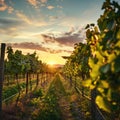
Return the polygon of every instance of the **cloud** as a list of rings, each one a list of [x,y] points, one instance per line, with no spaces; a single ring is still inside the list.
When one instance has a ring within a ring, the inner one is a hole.
[[[4,11],[8,8],[7,7],[6,5],[2,5],[1,7],[0,5],[0,11]]]
[[[42,34],[41,35],[43,38],[45,43],[55,43],[55,41],[54,37],[48,35]]]
[[[0,11],[5,11],[8,7],[6,4],[4,0],[0,0]]]
[[[81,42],[82,42],[83,38],[81,38],[79,34],[74,34],[72,35],[66,35],[56,38],[56,41],[61,44],[63,45],[72,46],[76,43]]]
[[[16,35],[16,32],[17,28],[21,26],[22,25],[24,24],[19,20],[18,19],[3,17],[5,18],[0,18],[0,32],[6,35],[14,35],[12,36]]]
[[[4,36],[2,39],[5,40],[4,38],[6,38],[5,36],[10,37],[7,39],[11,38],[10,39],[14,37],[14,38],[18,36],[18,37],[23,35],[25,33],[29,31],[30,31],[29,35],[30,33],[31,35],[31,31],[34,29],[42,26],[46,26],[50,24],[43,20],[34,21],[34,20],[31,21],[28,17],[23,14],[19,12],[17,12],[17,14],[18,18],[5,17],[1,17],[0,20],[0,30],[1,36]],[[33,32],[34,34],[34,31]]]
[[[66,50],[62,49],[64,50],[60,49],[56,49],[45,47],[42,45],[37,43],[29,42],[22,42],[20,43],[7,43],[7,46],[10,46],[14,48],[25,49],[37,50],[51,53],[51,54],[55,54],[63,52],[72,53],[72,51],[68,50]]]
[[[51,10],[55,8],[54,6],[50,5],[46,7],[50,10]]]
[[[13,7],[6,4],[5,1],[6,0],[0,0],[0,12],[3,11],[7,10],[9,12],[7,13],[11,13],[15,10],[14,9]]]
[[[38,0],[27,0],[30,4],[36,7],[37,7],[38,2],[36,1]]]
[[[32,21],[24,14],[22,12],[16,11],[16,14],[19,19],[20,17],[20,19],[28,24],[32,24]]]
[[[12,13],[14,10],[14,8],[10,6],[8,8],[8,13]]]
[[[49,16],[49,20],[52,21],[58,20],[60,18],[57,16]]]
[[[72,49],[70,52],[70,50],[66,50],[62,49],[64,50],[59,49],[55,50],[50,48],[47,48],[47,52],[51,53],[52,54],[56,54],[64,52],[68,53],[72,53]]]
[[[62,9],[63,7],[59,5],[57,5],[57,9],[58,8]]]
[[[27,23],[26,26],[28,24],[29,25],[36,27],[46,26],[50,24],[50,23],[47,22],[43,19],[34,19],[32,16],[31,19],[26,15],[23,13],[19,11],[16,11],[16,15],[19,19],[20,18],[21,21],[25,23]]]
[[[48,1],[46,0],[39,0],[43,3],[46,3]]]
[[[6,27],[15,26],[21,23],[22,22],[17,19],[4,17],[5,18],[0,18],[0,27]]]
[[[43,47],[41,47],[43,46],[37,43],[29,42],[22,42],[20,43],[8,43],[7,46],[12,46],[10,47],[17,48],[27,49],[31,49],[38,50],[45,51],[47,50]]]
[[[45,6],[45,3],[47,3],[47,0],[27,0],[29,4],[35,7],[36,8],[38,8],[38,6]]]
[[[42,36],[45,43],[58,43],[60,47],[61,46],[68,46],[73,47],[75,43],[84,42],[85,38],[84,34],[82,33],[83,29],[84,28],[78,29],[78,27],[76,31],[76,29],[72,27],[68,32],[63,33],[58,36],[56,36],[53,34],[41,34],[41,36]]]
[[[39,20],[37,21],[31,21],[33,22],[32,25],[35,25],[33,26],[38,27],[50,25],[51,24],[43,20]]]

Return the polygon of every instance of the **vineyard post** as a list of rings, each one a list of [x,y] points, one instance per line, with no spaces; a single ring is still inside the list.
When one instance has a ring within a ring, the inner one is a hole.
[[[40,79],[41,83],[41,87],[42,86],[43,76],[43,71],[41,74],[41,81]]]
[[[32,91],[32,77],[30,72],[29,75],[29,81],[30,87],[30,91]],[[34,74],[32,75],[34,76]],[[34,78],[35,77],[33,77],[33,78]]]
[[[37,77],[36,84],[36,88],[39,84],[39,73],[37,73]]]
[[[26,95],[28,92],[28,83],[29,75],[27,71],[26,76]]]
[[[70,87],[72,87],[72,83],[73,79],[72,81],[72,75],[69,76],[70,83]]]
[[[95,87],[92,91],[91,89],[91,111],[92,119],[95,120],[96,120],[97,107],[95,102],[96,94],[96,89]]]
[[[1,49],[0,62],[0,117],[2,120],[2,90],[3,86],[4,74],[4,63],[5,49],[5,45],[6,47],[5,43],[1,43]]]

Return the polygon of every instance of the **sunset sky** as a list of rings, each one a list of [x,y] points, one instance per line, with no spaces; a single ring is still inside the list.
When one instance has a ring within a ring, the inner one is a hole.
[[[97,24],[96,23],[97,20],[102,13],[101,7],[104,1],[105,0],[0,0],[0,42],[2,42],[6,43],[16,49],[22,50],[25,54],[29,52],[30,53],[36,51],[42,61],[48,63],[52,62],[56,64],[65,64],[65,60],[60,56],[69,56],[73,50],[74,46],[74,44],[80,42],[84,42],[85,38],[84,27],[85,29],[86,24],[93,23]]]

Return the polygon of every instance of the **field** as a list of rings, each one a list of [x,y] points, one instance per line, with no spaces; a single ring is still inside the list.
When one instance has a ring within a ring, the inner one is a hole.
[[[57,74],[47,80],[48,81],[44,86],[40,85],[35,89],[28,94],[26,96],[23,91],[19,97],[19,101],[18,99],[17,104],[16,103],[17,96],[11,99],[11,98],[7,101],[4,102],[3,112],[4,114],[4,120],[26,120],[26,119],[31,120],[67,120],[78,120],[82,118],[83,117],[82,113],[80,109],[79,101],[79,97],[77,93],[74,88],[71,88],[69,84],[61,75]],[[11,87],[14,89],[14,86]],[[89,115],[88,113],[88,117],[89,119]],[[11,91],[10,88],[9,91]],[[11,94],[10,92],[9,94]]]

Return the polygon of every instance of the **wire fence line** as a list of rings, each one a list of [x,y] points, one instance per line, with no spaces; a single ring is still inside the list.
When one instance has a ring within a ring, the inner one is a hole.
[[[111,114],[113,113],[108,113],[100,109],[99,108],[95,102],[93,103],[95,103],[95,107],[96,107],[94,111],[93,111],[95,116],[94,119],[97,120],[114,120],[115,119],[113,115]],[[72,81],[72,85],[74,85],[74,87],[77,92],[80,96],[81,97],[86,101],[87,101],[88,105],[90,108],[91,109],[92,105],[90,104],[93,102],[91,96],[86,94],[85,95],[85,91],[84,93],[85,87],[83,91],[82,89],[81,91],[81,89],[83,86],[78,85],[80,84],[74,83],[74,81]],[[67,78],[63,76],[66,80],[70,81],[69,78]],[[89,116],[91,116],[91,120],[93,120],[92,115]],[[89,90],[90,95],[91,94],[91,90]],[[91,111],[91,110],[90,110],[90,114],[92,114]],[[86,120],[84,117],[83,120]],[[117,120],[119,120],[118,118]]]
[[[3,103],[11,99],[17,95],[19,93],[15,93],[17,94],[14,94],[11,96],[1,101],[3,102]]]
[[[48,80],[54,76],[48,75],[50,76],[42,75],[44,76],[40,76],[40,80],[41,80],[39,84],[39,86],[44,87],[45,83],[46,85],[48,81],[50,81]],[[2,103],[4,103],[10,100],[16,96],[19,95],[19,91],[16,92],[18,93],[15,93],[8,97],[2,100]],[[37,76],[33,77],[31,82],[33,82],[31,84],[35,86],[33,89],[33,91],[36,87],[36,83],[37,77],[35,77]],[[21,90],[20,88],[20,94],[23,93],[21,94],[25,94],[26,88],[27,87],[24,87],[20,86]],[[22,81],[21,81],[23,84],[23,80],[22,79],[24,78],[21,78]],[[30,83],[28,84],[30,85]],[[12,85],[11,87],[13,87]],[[31,92],[30,90],[29,92]],[[33,78],[34,78],[34,79],[33,80]],[[25,84],[25,81],[24,82]],[[30,87],[31,86],[29,86],[29,87]]]
[[[96,105],[96,110],[98,110],[94,112],[96,112],[96,117],[95,115],[96,120],[106,120],[106,119],[103,114],[100,110],[96,104],[95,107]],[[77,88],[75,88],[78,93],[87,100],[89,100],[87,101],[91,103],[92,101],[91,97],[87,96],[84,92],[84,95],[81,90],[80,90],[78,86],[75,87]]]

